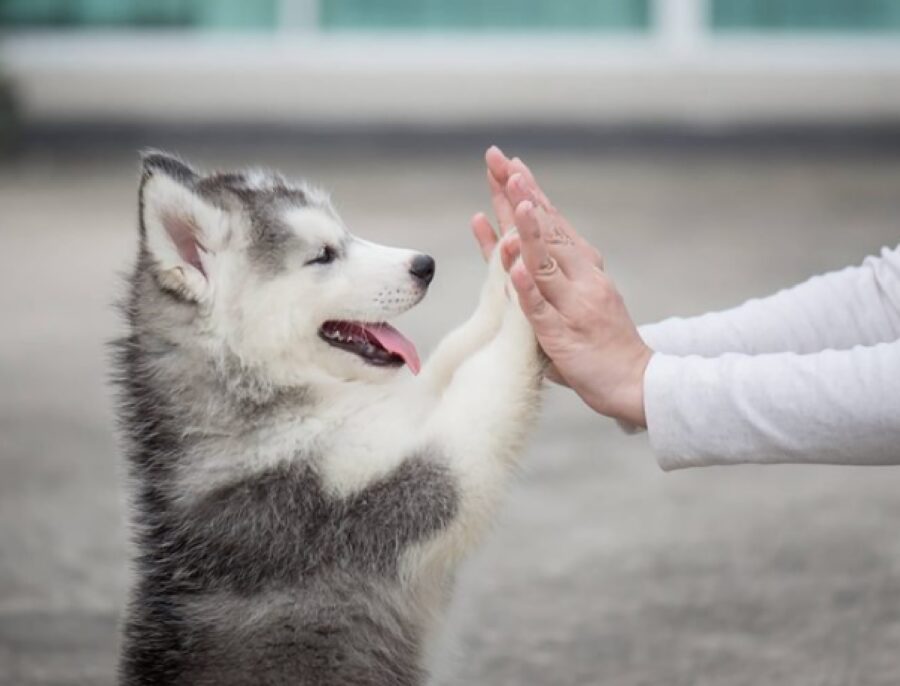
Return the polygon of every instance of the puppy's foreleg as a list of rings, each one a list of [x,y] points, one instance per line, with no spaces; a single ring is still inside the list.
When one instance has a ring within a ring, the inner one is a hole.
[[[490,259],[487,278],[482,289],[480,299],[475,311],[467,321],[445,337],[428,360],[420,378],[429,392],[439,394],[446,389],[460,365],[491,340],[499,330],[503,319],[506,303],[505,289],[507,281],[507,277],[502,265],[498,247]]]
[[[459,486],[460,500],[457,517],[447,532],[436,541],[434,549],[445,562],[456,558],[467,550],[485,527],[502,495],[510,472],[522,449],[526,434],[535,419],[539,403],[539,391],[546,363],[529,324],[513,295],[506,307],[501,329],[494,339],[458,368],[428,424],[426,434],[447,461]]]

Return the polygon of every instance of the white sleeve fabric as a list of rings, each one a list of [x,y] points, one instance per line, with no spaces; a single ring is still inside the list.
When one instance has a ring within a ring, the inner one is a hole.
[[[811,353],[827,349],[849,349],[856,345],[871,345],[900,339],[900,247],[891,250],[884,248],[879,257],[869,257],[861,265],[815,277],[795,287],[781,291],[767,298],[751,300],[736,308],[689,318],[673,318],[640,327],[641,336],[654,351],[674,355],[697,355],[713,357],[727,353],[757,354],[779,352]]]
[[[746,463],[818,463],[872,465],[900,464],[900,340],[890,343],[803,355],[787,353],[754,356],[730,354],[711,359],[698,356],[680,357],[656,353],[651,360],[645,375],[645,407],[651,445],[663,470],[689,467]]]
[[[644,386],[646,419],[651,444],[662,469],[746,463],[822,463],[871,465],[900,464],[900,251],[900,247],[869,258],[860,266],[816,277],[798,286],[730,310],[686,319],[671,319],[639,329],[654,354],[645,373]]]

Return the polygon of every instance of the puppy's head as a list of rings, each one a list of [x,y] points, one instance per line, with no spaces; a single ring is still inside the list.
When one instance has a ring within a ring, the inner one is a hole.
[[[261,371],[275,384],[303,383],[320,375],[340,379],[384,380],[406,364],[416,373],[420,365],[414,346],[386,322],[417,304],[423,298],[434,273],[434,261],[426,254],[369,243],[350,234],[324,193],[304,184],[293,184],[276,174],[258,171],[201,175],[182,161],[160,152],[145,153],[139,203],[143,264],[152,274],[153,281],[179,308],[191,307],[190,332],[206,346],[225,349],[247,366]]]

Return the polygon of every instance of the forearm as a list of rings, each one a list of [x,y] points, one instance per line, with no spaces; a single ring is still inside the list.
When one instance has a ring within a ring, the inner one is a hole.
[[[644,378],[644,401],[651,444],[663,469],[745,463],[900,464],[900,341],[887,344],[805,355],[787,353],[755,356],[727,355],[713,359],[655,354],[648,367]]]
[[[872,345],[900,338],[900,249],[882,251],[882,256],[868,258],[862,265],[815,277],[806,282],[763,299],[751,300],[736,308],[689,318],[673,318],[639,328],[640,333],[650,347],[659,352],[676,355],[697,355],[713,357],[727,353],[761,354],[779,352],[812,353],[830,348],[847,349],[857,345]]]

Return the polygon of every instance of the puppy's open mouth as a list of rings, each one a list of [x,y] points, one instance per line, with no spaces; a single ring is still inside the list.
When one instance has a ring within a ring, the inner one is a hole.
[[[386,323],[377,324],[348,321],[331,320],[326,322],[319,328],[319,337],[334,347],[356,354],[368,363],[377,366],[401,366],[406,363],[414,374],[418,374],[420,369],[420,361],[414,344],[393,327]]]

